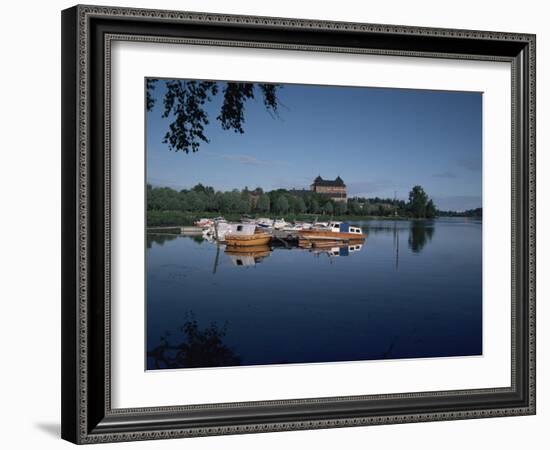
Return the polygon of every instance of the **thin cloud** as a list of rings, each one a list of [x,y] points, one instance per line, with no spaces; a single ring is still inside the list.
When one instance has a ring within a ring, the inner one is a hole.
[[[220,154],[209,152],[208,154],[216,158],[241,164],[251,166],[257,166],[255,167],[264,166],[264,167],[273,166],[283,165],[286,164],[280,161],[268,160],[263,160],[251,155],[243,154]]]

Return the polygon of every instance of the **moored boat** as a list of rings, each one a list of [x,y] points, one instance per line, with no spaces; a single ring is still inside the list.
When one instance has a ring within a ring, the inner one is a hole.
[[[272,228],[274,223],[274,221],[273,219],[265,218],[258,218],[256,221],[256,225],[263,228]]]
[[[255,224],[237,224],[229,233],[225,234],[224,239],[225,242],[228,247],[245,247],[267,245],[271,240],[271,234],[259,229],[257,229]]]
[[[212,219],[208,218],[201,218],[193,223],[197,227],[203,228],[205,229],[211,226],[214,222]]]
[[[230,234],[225,236],[225,242],[228,247],[240,247],[261,246],[266,245],[270,242],[272,237],[269,233],[261,232],[257,232],[251,235],[238,235]]]
[[[307,240],[320,240],[343,241],[364,240],[366,236],[360,227],[352,226],[345,222],[329,222],[326,227],[313,227],[313,228],[300,231],[300,238]]]
[[[273,223],[273,228],[277,230],[281,230],[290,225],[290,224],[285,221],[284,218],[280,218],[282,219],[275,219],[275,221]]]

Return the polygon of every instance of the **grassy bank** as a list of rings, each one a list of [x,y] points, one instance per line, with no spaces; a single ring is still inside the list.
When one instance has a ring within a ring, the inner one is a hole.
[[[197,220],[201,218],[212,218],[220,216],[220,213],[206,212],[161,211],[152,210],[147,212],[147,226],[190,226]],[[262,214],[254,214],[249,217],[265,217],[274,219],[283,217],[287,222],[302,221],[327,221],[331,220],[346,221],[377,220],[411,220],[407,217],[381,216],[355,216],[350,215],[340,216],[317,214],[287,214],[285,215],[268,213]],[[239,221],[243,215],[239,213],[229,213],[221,215],[228,221]]]

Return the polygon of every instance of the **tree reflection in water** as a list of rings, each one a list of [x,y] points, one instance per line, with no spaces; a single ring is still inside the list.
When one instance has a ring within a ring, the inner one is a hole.
[[[204,328],[200,328],[192,313],[190,316],[179,330],[183,336],[180,342],[174,343],[169,341],[170,335],[169,331],[161,339],[160,345],[147,353],[148,359],[148,369],[164,369],[210,367],[237,366],[241,364],[241,358],[222,341],[227,331],[227,322],[220,328],[215,322]]]
[[[421,252],[427,243],[432,239],[434,232],[435,228],[433,222],[419,221],[412,221],[409,232],[409,236],[408,241],[409,247],[413,252],[417,253]]]
[[[191,238],[191,239],[199,244],[201,244],[206,241],[201,232],[196,234],[190,234],[187,236]]]
[[[147,248],[150,249],[152,248],[152,244],[154,243],[160,246],[164,245],[165,242],[171,241],[177,238],[179,236],[175,234],[161,233],[147,233],[146,238]]]

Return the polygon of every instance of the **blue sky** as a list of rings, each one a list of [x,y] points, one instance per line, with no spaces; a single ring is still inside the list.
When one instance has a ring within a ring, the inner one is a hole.
[[[177,189],[190,188],[199,182],[223,190],[261,187],[265,190],[280,188],[306,188],[318,174],[329,180],[341,176],[348,187],[348,196],[387,197],[406,199],[411,186],[421,184],[439,209],[464,210],[481,206],[482,178],[482,93],[302,85],[283,84],[279,92],[279,117],[274,117],[266,111],[260,95],[246,104],[244,135],[222,130],[217,119],[221,103],[220,94],[205,108],[211,120],[205,132],[211,142],[202,143],[197,153],[174,152],[161,142],[171,120],[161,118],[164,89],[162,79],[154,92],[156,107],[147,114],[147,181],[155,186],[169,186]]]

